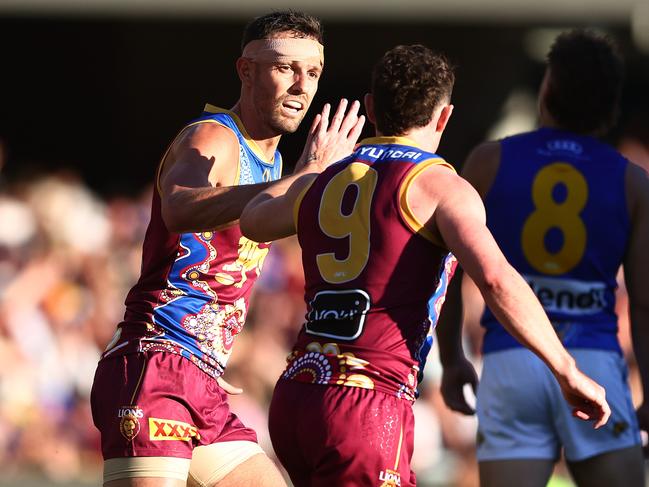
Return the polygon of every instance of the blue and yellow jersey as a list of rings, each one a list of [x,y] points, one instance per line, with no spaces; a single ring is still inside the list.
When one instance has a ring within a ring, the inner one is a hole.
[[[566,347],[600,349],[620,351],[617,336],[617,319],[614,310],[615,304],[616,274],[623,260],[630,232],[630,223],[625,195],[625,173],[628,161],[611,147],[593,138],[548,127],[501,140],[501,157],[499,169],[492,186],[485,198],[488,226],[508,260],[525,278],[540,301]],[[488,309],[481,320],[486,328],[484,353],[520,346],[502,327]]]
[[[179,354],[187,358],[211,375],[219,376],[226,365],[236,336],[244,325],[252,286],[258,276],[269,249],[269,244],[252,242],[243,236],[237,224],[220,229],[198,233],[171,233],[162,220],[160,191],[156,191],[153,197],[151,221],[144,240],[141,278],[127,296],[125,317],[104,356],[135,351],[159,350]],[[217,123],[230,129],[239,139],[239,155],[236,185],[250,184],[277,180],[281,175],[281,155],[276,151],[273,160],[267,160],[234,113],[208,105],[201,116],[187,126],[203,123]]]
[[[280,153],[276,151],[273,159],[268,161],[261,150],[248,134],[237,115],[230,111],[207,104],[201,117],[194,121],[190,125],[201,123],[217,123],[231,129],[239,139],[240,155],[237,184],[250,184],[277,180],[281,177],[282,169],[282,159]]]

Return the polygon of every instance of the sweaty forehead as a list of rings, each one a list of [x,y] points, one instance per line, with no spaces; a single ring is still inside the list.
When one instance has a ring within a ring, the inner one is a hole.
[[[254,40],[250,42],[246,45],[242,54],[243,57],[262,62],[284,62],[282,63],[303,62],[309,64],[323,66],[324,62],[324,47],[317,41],[310,38],[278,37],[273,38]]]

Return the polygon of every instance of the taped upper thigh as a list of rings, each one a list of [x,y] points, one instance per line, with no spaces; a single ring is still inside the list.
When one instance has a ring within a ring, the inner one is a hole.
[[[199,446],[194,449],[189,471],[189,475],[192,482],[196,485],[202,487],[211,487],[223,478],[238,466],[253,456],[264,452],[262,448],[256,443],[251,441],[229,441],[209,445]]]

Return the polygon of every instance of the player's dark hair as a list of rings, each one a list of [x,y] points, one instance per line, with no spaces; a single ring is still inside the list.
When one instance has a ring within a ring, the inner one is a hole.
[[[402,135],[410,128],[425,126],[431,121],[435,107],[445,100],[449,102],[455,78],[454,71],[444,56],[422,45],[400,45],[386,52],[373,69],[371,80],[377,130],[384,135]]]
[[[265,39],[270,38],[274,33],[288,32],[292,33],[296,38],[312,38],[323,44],[323,28],[319,19],[306,13],[294,10],[284,10],[282,11],[275,11],[255,18],[247,24],[244,30],[241,46],[242,51],[247,44],[252,40]]]
[[[561,128],[579,133],[594,134],[603,134],[611,128],[617,119],[624,72],[623,61],[614,44],[609,38],[591,31],[578,29],[567,32],[558,36],[551,48],[547,58],[549,74],[543,102],[549,113]]]

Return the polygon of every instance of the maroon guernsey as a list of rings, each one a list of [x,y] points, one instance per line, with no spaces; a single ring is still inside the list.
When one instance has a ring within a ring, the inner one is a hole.
[[[352,156],[328,168],[304,191],[296,203],[295,212],[298,238],[302,249],[305,274],[305,299],[308,305],[307,317],[282,378],[304,382],[374,389],[408,399],[414,399],[420,367],[430,346],[430,331],[439,311],[455,261],[447,250],[433,244],[430,235],[410,210],[405,197],[407,188],[422,170],[435,164],[453,168],[436,155],[419,149],[411,140],[400,137],[380,137],[363,141]]]
[[[221,376],[230,355],[235,337],[243,328],[248,308],[249,297],[270,247],[264,243],[258,244],[242,236],[238,223],[224,229],[197,233],[174,233],[167,230],[161,215],[161,200],[158,188],[153,197],[151,219],[144,241],[141,277],[128,294],[124,321],[120,323],[114,338],[104,353],[104,357],[134,352],[161,351],[176,353],[190,360],[213,377]],[[272,161],[264,158],[263,153],[249,136],[238,117],[232,112],[208,105],[202,116],[187,126],[203,123],[216,123],[230,129],[238,137],[240,151],[235,185],[250,184],[275,180],[281,176],[281,156],[277,151]]]

